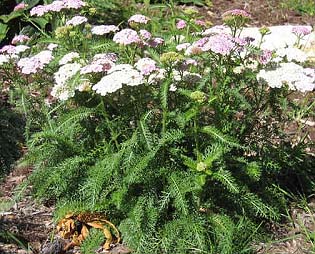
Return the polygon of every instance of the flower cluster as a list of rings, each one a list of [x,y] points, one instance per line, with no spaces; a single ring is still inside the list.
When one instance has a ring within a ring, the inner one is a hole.
[[[311,32],[311,28],[306,26],[294,26],[292,29],[292,33],[299,37],[302,37],[310,34]]]
[[[68,63],[72,61],[72,60],[80,57],[79,53],[75,52],[71,52],[67,54],[62,57],[59,61],[59,65],[63,65]]]
[[[44,50],[35,55],[31,57],[27,57],[23,58],[20,59],[17,64],[19,68],[20,68],[22,73],[27,74],[36,73],[39,71],[37,70],[41,70],[53,59],[52,52],[48,50]]]
[[[28,5],[26,3],[22,2],[20,3],[15,6],[13,11],[17,11],[25,9]]]
[[[106,53],[104,54],[98,54],[94,56],[92,62],[89,64],[83,67],[80,72],[82,74],[97,73],[109,71],[115,64],[115,63],[117,60],[117,56],[113,53]]]
[[[67,27],[68,26],[72,25],[73,26],[77,26],[81,24],[86,23],[88,21],[86,17],[82,16],[76,16],[66,22]]]
[[[222,14],[223,20],[227,19],[228,18],[235,17],[239,17],[249,19],[251,19],[251,15],[244,10],[240,9],[235,9],[227,11]]]
[[[311,91],[315,88],[315,69],[306,68],[294,63],[290,62],[288,63],[280,63],[279,67],[273,70],[262,70],[258,73],[257,78],[259,81],[263,80],[272,88],[280,88],[284,85],[288,85],[290,90],[297,90],[302,92]]]
[[[134,14],[136,15],[131,16],[128,21],[128,23],[134,23],[143,24],[147,24],[150,20],[151,19],[143,15],[139,14]]]
[[[30,38],[26,35],[17,35],[12,39],[11,44],[16,45],[16,44],[26,42],[30,40]]]
[[[78,63],[67,63],[69,64],[62,65],[59,69],[54,75],[55,84],[51,92],[51,95],[61,100],[66,100],[69,98],[73,97],[75,92],[75,87],[72,87],[72,86],[69,82],[79,71],[81,67],[82,66]]]
[[[139,70],[142,75],[149,75],[153,72],[157,70],[156,62],[150,58],[141,58],[136,62],[135,67]]]
[[[44,5],[39,5],[32,8],[30,12],[31,16],[42,16],[47,13],[50,12],[59,12],[64,9],[78,9],[86,5],[85,2],[84,2],[80,0],[56,0],[51,3],[52,4]]]
[[[113,40],[115,42],[121,45],[127,45],[140,43],[140,38],[138,34],[135,30],[126,28],[128,29],[124,29],[114,35]]]
[[[133,66],[128,64],[120,64],[113,67],[113,68],[109,70],[108,75],[104,76],[99,82],[95,84],[92,88],[97,93],[103,96],[104,96],[110,93],[113,93],[118,90],[122,88],[123,85],[132,86],[136,86],[143,83],[143,77],[140,72],[133,68]]]
[[[107,34],[113,32],[119,31],[119,28],[117,26],[113,25],[100,25],[98,26],[94,26],[91,31],[92,33],[93,34],[98,35],[102,35]]]
[[[182,20],[179,20],[176,24],[176,28],[179,29],[183,29],[187,26],[186,21]]]

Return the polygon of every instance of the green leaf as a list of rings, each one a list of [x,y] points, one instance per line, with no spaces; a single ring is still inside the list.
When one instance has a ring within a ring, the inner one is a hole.
[[[8,25],[1,23],[0,24],[0,43],[5,37],[6,39],[6,35],[8,31]]]
[[[45,29],[45,26],[50,22],[45,18],[32,18],[31,20],[37,24],[41,29]]]
[[[220,141],[221,142],[229,145],[232,147],[238,147],[238,148],[242,147],[241,145],[237,143],[237,142],[227,135],[222,133],[214,127],[210,126],[206,126],[202,128],[201,131],[202,132],[211,136],[216,140]]]
[[[0,21],[1,19],[4,23],[8,23],[11,20],[16,18],[22,16],[22,13],[20,12],[11,12],[10,14],[6,15],[1,15],[0,17]]]
[[[230,171],[226,170],[225,170],[221,168],[219,171],[214,173],[213,176],[214,179],[222,183],[230,192],[235,193],[239,193],[239,189],[236,183],[235,179],[232,175]]]

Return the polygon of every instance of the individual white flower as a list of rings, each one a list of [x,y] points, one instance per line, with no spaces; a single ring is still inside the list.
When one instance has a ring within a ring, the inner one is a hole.
[[[59,65],[63,65],[68,63],[72,61],[72,60],[80,57],[80,55],[76,52],[72,52],[68,53],[62,57],[59,61]]]

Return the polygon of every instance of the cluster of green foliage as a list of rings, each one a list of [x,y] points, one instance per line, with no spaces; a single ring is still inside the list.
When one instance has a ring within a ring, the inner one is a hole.
[[[284,8],[288,8],[292,10],[294,10],[304,15],[308,15],[313,16],[315,15],[315,2],[312,0],[287,0],[282,3],[282,5]]]
[[[256,73],[249,69],[240,74],[234,73],[234,68],[242,65],[244,59],[212,54],[202,54],[195,56],[201,64],[196,67],[203,74],[199,81],[181,79],[177,84],[177,92],[170,91],[177,62],[185,57],[174,51],[177,41],[172,41],[164,51],[160,48],[152,48],[145,52],[140,48],[117,47],[111,40],[88,40],[87,28],[76,30],[73,38],[55,38],[55,29],[61,21],[49,17],[52,29],[51,37],[37,38],[38,45],[48,42],[59,42],[60,55],[73,50],[84,52],[86,56],[104,52],[117,52],[122,63],[136,61],[131,57],[137,54],[142,57],[147,54],[167,71],[163,82],[134,87],[126,87],[107,96],[101,96],[91,91],[78,92],[69,100],[48,105],[44,100],[47,90],[51,86],[53,70],[61,56],[55,60],[45,73],[28,83],[28,79],[22,76],[15,85],[17,104],[23,109],[28,121],[26,132],[29,152],[23,162],[34,166],[34,172],[29,179],[35,197],[41,200],[55,200],[57,204],[56,219],[61,218],[70,211],[105,211],[109,219],[119,226],[124,242],[138,254],[143,253],[220,253],[225,254],[253,252],[252,245],[261,221],[279,220],[286,207],[286,198],[282,189],[288,192],[313,191],[313,180],[314,158],[305,153],[305,145],[302,141],[293,147],[285,130],[285,126],[300,107],[287,96],[291,93],[286,87],[274,91],[256,80]],[[135,5],[122,7],[122,1],[110,1],[105,3],[91,0],[86,13],[93,22],[126,22],[126,16]],[[181,15],[171,8],[169,17],[152,21],[151,32],[160,33],[165,32],[167,40],[179,31],[174,31],[176,19],[183,18],[189,21],[189,14]],[[82,247],[83,253],[90,253],[100,242],[100,235],[95,231]],[[37,88],[42,94],[35,99],[24,97]],[[159,7],[164,11],[173,5],[151,8],[149,4],[145,10],[154,12]],[[104,10],[116,9],[107,17],[101,9],[104,4]],[[253,47],[248,49],[251,55],[257,54],[258,49]],[[297,178],[299,185],[293,184]]]

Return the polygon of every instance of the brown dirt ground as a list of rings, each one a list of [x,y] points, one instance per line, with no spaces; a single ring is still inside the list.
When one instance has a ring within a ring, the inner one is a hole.
[[[24,246],[12,242],[12,237],[9,242],[1,242],[1,234],[0,237],[0,253],[7,254],[34,254],[39,253],[45,243],[50,237],[54,227],[52,219],[53,206],[38,204],[29,196],[27,188],[22,198],[17,200],[15,198],[17,192],[15,188],[24,181],[31,171],[28,167],[22,169],[14,170],[0,185],[0,228],[8,231],[24,243]],[[215,24],[221,24],[221,17],[222,13],[228,10],[237,8],[246,10],[252,15],[253,19],[249,26],[263,26],[291,24],[296,24],[315,25],[315,17],[303,16],[297,12],[282,8],[281,5],[285,0],[277,0],[273,1],[269,0],[212,0],[213,6],[205,8],[199,8],[200,13],[208,20]],[[298,254],[307,253],[315,253],[310,250],[315,247],[306,238],[304,232],[306,226],[312,233],[315,229],[314,216],[310,211],[306,212],[302,209],[292,208],[292,222],[277,229],[278,235],[274,235],[276,240],[281,236],[289,239],[272,244],[261,243],[257,245],[257,253],[262,254],[287,254],[294,253]],[[11,202],[11,208],[5,210],[3,206]],[[314,202],[309,205],[314,208]]]

